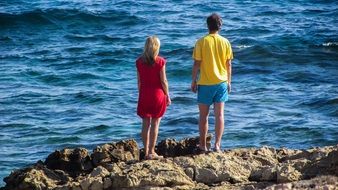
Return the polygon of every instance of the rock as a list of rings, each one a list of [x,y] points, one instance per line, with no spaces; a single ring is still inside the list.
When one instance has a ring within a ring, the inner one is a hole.
[[[63,186],[58,186],[53,190],[70,190],[71,188],[69,186],[65,185]]]
[[[184,171],[189,178],[194,179],[195,179],[194,175],[195,175],[194,169],[190,167],[189,167],[184,170]]]
[[[291,165],[287,164],[286,164],[279,167],[277,167],[277,183],[284,183],[289,182],[296,181],[300,180],[302,175],[301,174],[300,172],[294,169]]]
[[[292,184],[290,183],[281,183],[283,184],[279,184],[266,188],[264,189],[266,190],[292,190],[293,188],[292,189]]]
[[[112,180],[108,177],[106,178],[104,178],[103,181],[103,187],[104,189],[108,189],[112,187]]]
[[[278,161],[276,155],[276,150],[273,148],[268,147],[264,146],[265,147],[260,148],[255,151],[253,156],[254,158],[262,163],[262,165],[267,165],[272,166],[278,163]]]
[[[183,168],[195,168],[195,158],[197,157],[186,157],[182,156],[180,157],[175,157],[173,160],[174,162]]]
[[[337,146],[329,146],[325,147],[319,148],[314,148],[306,150],[295,150],[285,149],[284,147],[283,152],[285,154],[280,154],[282,150],[278,151],[279,161],[282,162],[292,162],[295,160],[301,159],[305,159],[312,162],[320,160],[322,158],[327,157],[329,153],[335,150],[337,150]]]
[[[92,182],[93,182],[93,178],[86,178],[84,179],[80,182],[80,186],[82,190],[89,190],[89,188]]]
[[[314,189],[333,190],[337,189],[338,185],[338,177],[336,176],[321,176],[306,180],[302,180],[294,182],[287,183],[281,184],[274,184],[269,186],[265,188],[265,190],[269,190],[286,189],[300,189],[304,190],[309,189]]]
[[[157,153],[166,157],[173,157],[174,155],[178,155],[180,151],[183,147],[181,144],[174,139],[165,139],[158,143],[158,146],[156,147]]]
[[[158,154],[162,155],[166,157],[171,157],[184,156],[194,154],[199,143],[199,137],[194,137],[196,138],[190,138],[182,139],[181,141],[177,142],[176,140],[172,139],[166,139],[158,143],[156,149],[158,153]],[[207,147],[209,148],[211,147],[211,143],[212,135],[208,133],[207,140]]]
[[[103,181],[101,177],[90,177],[90,175],[87,176],[83,179],[80,181],[80,186],[82,190],[103,190]]]
[[[309,155],[307,151],[299,150],[294,150],[285,148],[281,148],[276,150],[276,155],[280,163],[281,162],[285,162],[287,160],[291,160],[295,159],[304,158],[304,157]]]
[[[276,181],[277,179],[277,168],[274,166],[270,167],[264,167],[264,169],[262,171],[262,175],[260,180],[258,181]]]
[[[335,146],[330,152],[330,150],[325,154],[321,154],[323,155],[327,155],[320,158],[317,158],[314,162],[310,162],[306,165],[304,167],[302,171],[305,175],[305,178],[311,178],[320,175],[334,175],[338,176],[338,146]],[[323,149],[326,150],[328,149]]]
[[[116,143],[110,143],[99,146],[94,149],[92,155],[91,155],[93,163],[95,167],[100,165],[104,166],[106,164],[110,164],[113,162],[128,161],[139,160],[139,149],[137,144],[135,140],[131,139],[133,140],[126,140],[120,141]]]
[[[81,190],[81,187],[79,182],[75,182],[71,183],[70,188],[71,186],[71,190]]]
[[[90,186],[89,190],[103,190],[103,183],[102,178],[95,178],[92,182]]]
[[[310,161],[306,159],[295,159],[297,160],[292,160],[294,161],[288,163],[291,163],[294,168],[299,171],[302,171],[305,167],[306,166],[310,163]]]
[[[194,182],[185,174],[182,168],[178,167],[175,163],[171,161],[161,160],[148,160],[141,162],[130,165],[125,165],[121,173],[115,173],[112,177],[112,187],[117,189],[122,188],[131,188],[140,187],[138,188],[147,187],[163,187],[184,186],[184,185],[192,187],[194,186]]]
[[[87,149],[81,148],[78,148],[74,149],[64,149],[60,151],[58,150],[48,156],[44,164],[50,169],[55,170],[62,170],[66,172],[72,177],[76,177],[80,174],[82,173],[86,173],[90,172],[93,168],[89,154]]]
[[[230,181],[234,183],[243,182],[247,182],[250,175],[250,170],[246,161],[244,161],[240,158],[232,158],[223,153],[212,153],[208,154],[203,154],[195,156],[192,158],[175,158],[174,161],[176,164],[184,168],[194,168],[194,176],[193,180],[199,183],[203,183],[208,184],[216,183],[224,181]]]
[[[80,186],[73,186],[71,190],[82,190]]]
[[[223,178],[224,179],[220,179],[220,178],[217,171],[213,169],[209,168],[196,168],[195,177],[195,181],[200,182],[206,184],[219,183],[217,182],[223,181],[221,180],[228,181],[229,179],[228,175],[227,177],[226,175],[227,179]]]
[[[4,179],[6,185],[0,190],[47,190],[51,189],[64,190],[97,190],[120,189],[247,189],[291,189],[324,189],[335,189],[338,185],[338,146],[330,146],[305,150],[277,149],[269,147],[255,148],[244,148],[229,150],[219,153],[193,154],[198,142],[198,138],[191,138],[179,141],[168,139],[160,143],[157,147],[159,152],[167,156],[173,156],[159,160],[150,160],[140,161],[137,143],[133,140],[129,140],[106,144],[97,147],[90,156],[86,149],[81,148],[56,151],[48,156],[45,162],[39,162],[26,168],[14,171]]]
[[[260,181],[258,182],[267,181],[276,181],[277,179],[277,166],[262,166],[258,168],[254,170],[253,170],[250,176],[250,181]]]
[[[103,167],[101,166],[96,167],[98,168],[94,168],[94,169],[90,174],[89,176],[92,177],[104,177],[109,175],[109,171]]]
[[[51,188],[57,188],[58,185],[63,185],[67,183],[71,179],[63,172],[56,172],[49,169],[39,163],[37,164],[32,166],[24,169],[14,171],[7,177],[3,180],[6,182],[6,189],[15,190],[20,190],[24,189],[37,190]]]

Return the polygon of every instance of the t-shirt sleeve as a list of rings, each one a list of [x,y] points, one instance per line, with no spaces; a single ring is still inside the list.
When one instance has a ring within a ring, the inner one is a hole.
[[[166,63],[166,59],[165,59],[161,57],[158,65],[159,66],[159,70],[161,70]]]
[[[231,45],[229,41],[227,39],[226,41],[226,60],[230,60],[228,59],[232,60],[233,58],[233,54]]]
[[[166,65],[166,59],[163,58],[162,61],[161,68]]]
[[[200,40],[198,40],[195,45],[193,52],[192,58],[195,60],[201,61],[202,59],[202,52]]]

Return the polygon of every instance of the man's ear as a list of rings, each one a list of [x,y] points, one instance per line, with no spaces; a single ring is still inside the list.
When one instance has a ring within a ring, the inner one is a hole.
[[[220,19],[217,24],[219,29],[220,27],[221,29],[221,27],[223,23],[222,19],[220,17]]]

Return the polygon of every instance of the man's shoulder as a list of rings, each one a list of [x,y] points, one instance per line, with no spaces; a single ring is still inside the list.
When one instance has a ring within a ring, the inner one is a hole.
[[[196,43],[201,43],[206,40],[206,36],[207,38],[206,34],[205,36],[203,36],[198,39],[197,39]]]
[[[218,35],[219,39],[227,43],[229,43],[229,40],[225,37],[221,35]]]

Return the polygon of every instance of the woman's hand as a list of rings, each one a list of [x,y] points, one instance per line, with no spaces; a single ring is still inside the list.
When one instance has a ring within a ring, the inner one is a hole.
[[[169,95],[167,95],[167,106],[171,105],[171,100]]]
[[[191,91],[195,93],[197,92],[197,82],[196,81],[192,81],[191,86]]]

